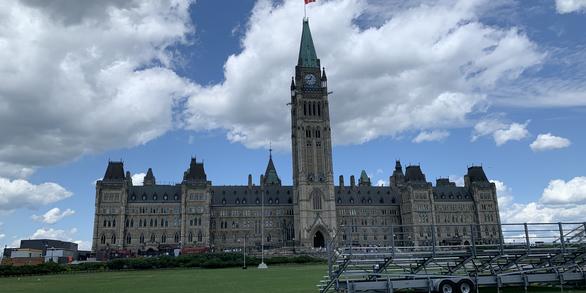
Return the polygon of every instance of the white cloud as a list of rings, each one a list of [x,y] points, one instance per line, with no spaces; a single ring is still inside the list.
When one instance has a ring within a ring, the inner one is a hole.
[[[506,209],[513,201],[512,190],[510,187],[506,186],[504,182],[497,180],[491,180],[491,182],[495,184],[496,188],[498,204],[499,204],[499,209]]]
[[[2,240],[6,235],[2,233],[1,234],[2,230],[0,229],[0,240]],[[4,223],[0,222],[0,227],[1,229],[3,225],[3,224]]]
[[[131,176],[133,184],[134,185],[143,185],[143,182],[145,175],[146,177],[146,173],[138,173]]]
[[[174,55],[168,48],[185,40],[187,34],[193,31],[189,10],[190,0],[148,1],[132,1],[110,0],[97,4],[93,1],[28,1],[0,1],[0,79],[0,165],[0,175],[12,178],[21,178],[30,175],[36,167],[45,166],[71,160],[85,153],[98,152],[112,148],[129,147],[145,143],[161,135],[173,127],[174,114],[177,103],[191,91],[193,86],[172,71]]]
[[[454,182],[456,185],[457,186],[464,186],[465,183],[464,178],[464,177],[457,175],[449,175],[448,178],[450,182]]]
[[[22,179],[11,180],[0,177],[0,210],[8,211],[20,208],[26,208],[35,209],[43,205],[48,205],[72,196],[72,193],[56,183],[44,183],[36,185]]]
[[[516,141],[521,140],[529,136],[529,132],[527,128],[529,121],[527,121],[523,124],[517,123],[512,123],[508,124],[503,122],[496,118],[489,118],[479,121],[474,127],[472,137],[472,141],[475,141],[479,138],[483,136],[492,135],[493,138],[497,146],[500,146],[510,141]]]
[[[571,145],[570,140],[562,137],[555,136],[550,133],[544,134],[539,134],[534,142],[530,143],[530,148],[534,151],[541,151],[557,149],[565,148]]]
[[[62,212],[59,208],[53,208],[45,213],[45,214],[40,216],[34,215],[32,217],[33,220],[41,222],[48,224],[53,224],[59,221],[65,217],[75,214],[75,210],[68,209]]]
[[[516,141],[521,140],[530,135],[527,129],[528,121],[524,124],[514,123],[510,124],[508,128],[504,129],[500,129],[494,132],[493,136],[497,146],[501,146],[509,141],[515,140]]]
[[[450,134],[448,131],[442,130],[435,130],[431,131],[423,131],[418,134],[412,141],[412,142],[417,143],[435,141],[442,141],[446,139]]]
[[[499,197],[499,205],[501,218],[504,223],[539,223],[572,222],[581,221],[586,213],[586,177],[576,177],[567,182],[560,180],[552,180],[544,191],[541,197],[538,201],[526,203],[515,203],[511,190],[503,183],[499,181],[494,181],[497,187],[497,193]]]
[[[91,242],[89,241],[76,239],[76,235],[79,229],[75,228],[67,229],[42,228],[38,228],[32,235],[22,238],[15,237],[15,238],[11,244],[11,247],[19,247],[21,239],[52,239],[65,241],[74,242],[78,244],[78,249],[83,250],[91,250]]]
[[[586,11],[586,0],[555,0],[556,8],[557,12],[561,14],[563,14],[575,12],[582,12]]]
[[[354,0],[333,0],[312,5],[310,13],[312,31],[318,55],[328,74],[329,88],[335,92],[330,99],[334,143],[360,143],[382,136],[393,136],[405,131],[420,129],[447,128],[466,124],[468,115],[485,106],[487,100],[485,92],[496,87],[500,81],[515,79],[527,68],[540,63],[543,56],[523,33],[514,28],[508,29],[484,24],[479,21],[485,1],[462,1],[436,2],[402,8],[395,5],[377,5],[376,14],[382,18],[380,27],[357,23],[369,18],[373,12],[367,1]],[[224,66],[225,81],[198,89],[188,102],[186,117],[187,127],[195,130],[226,129],[228,140],[252,147],[264,147],[270,139],[278,148],[290,147],[289,124],[289,84],[297,57],[301,27],[301,2],[288,0],[278,6],[267,0],[257,1],[241,42],[242,52],[229,57]]]
[[[383,186],[388,185],[388,181],[382,180],[384,179],[380,179],[376,182],[375,186]]]
[[[550,181],[548,186],[545,189],[543,193],[540,201],[545,204],[586,204],[586,177],[576,177],[566,182],[566,181],[559,179]]]

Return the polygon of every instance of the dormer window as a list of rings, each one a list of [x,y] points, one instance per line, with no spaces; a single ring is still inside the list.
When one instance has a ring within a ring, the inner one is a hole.
[[[142,195],[142,200],[147,200],[147,195],[145,194]]]
[[[226,198],[222,199],[222,205],[226,205],[226,199],[224,199]]]
[[[256,202],[255,200],[256,204],[260,204],[260,199],[258,198],[256,198]]]

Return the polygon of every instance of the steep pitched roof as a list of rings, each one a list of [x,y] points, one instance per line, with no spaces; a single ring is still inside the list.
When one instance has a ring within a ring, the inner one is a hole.
[[[192,180],[203,181],[207,180],[207,176],[205,172],[203,162],[201,163],[197,163],[196,158],[192,158],[191,160],[189,169],[185,172],[184,176],[184,180]]]
[[[298,66],[303,67],[319,68],[320,67],[319,63],[312,38],[311,33],[309,26],[308,20],[306,18],[303,22],[303,26],[300,47],[298,62]]]
[[[110,161],[108,164],[107,169],[103,178],[104,181],[111,180],[124,180],[125,178],[123,164],[123,162],[115,162]]]
[[[264,175],[264,180],[263,184],[266,185],[276,185],[280,186],[281,185],[281,181],[278,175],[272,159],[272,153],[269,157],[269,161]]]
[[[370,179],[364,169],[363,171],[362,169],[361,174],[359,180],[359,185],[362,186],[371,186],[371,182]]]
[[[489,181],[486,175],[481,166],[473,166],[468,168],[468,172],[467,174],[470,181],[471,182],[489,182]]]
[[[406,167],[405,178],[406,182],[426,182],[426,178],[421,169],[420,166],[411,165]]]

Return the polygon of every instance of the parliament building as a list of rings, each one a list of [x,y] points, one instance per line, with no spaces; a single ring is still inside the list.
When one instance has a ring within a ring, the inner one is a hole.
[[[330,117],[326,71],[322,69],[314,47],[308,21],[304,19],[298,61],[291,84],[291,126],[293,186],[283,186],[270,155],[265,172],[257,183],[248,174],[248,184],[240,186],[215,186],[208,180],[203,163],[192,158],[180,184],[170,185],[157,184],[153,171],[149,169],[141,186],[133,185],[130,172],[125,172],[123,162],[109,162],[104,177],[96,183],[95,208],[92,250],[97,253],[107,251],[126,251],[133,254],[156,253],[189,248],[219,251],[228,251],[241,248],[246,240],[248,246],[280,249],[291,248],[299,251],[323,247],[329,239],[351,240],[356,246],[387,245],[389,241],[403,240],[403,244],[424,245],[432,241],[440,245],[462,245],[472,243],[496,243],[500,234],[500,221],[495,184],[489,182],[481,166],[468,167],[464,186],[458,186],[447,179],[437,179],[435,185],[427,180],[419,165],[403,166],[397,160],[387,186],[374,186],[364,170],[356,181],[352,175],[347,183],[341,175],[336,186],[334,180]]]

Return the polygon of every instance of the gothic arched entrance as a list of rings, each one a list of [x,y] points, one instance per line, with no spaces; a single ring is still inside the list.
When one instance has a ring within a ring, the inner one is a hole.
[[[318,231],[314,234],[313,243],[313,247],[318,248],[325,247],[325,240],[323,234],[319,231]]]

